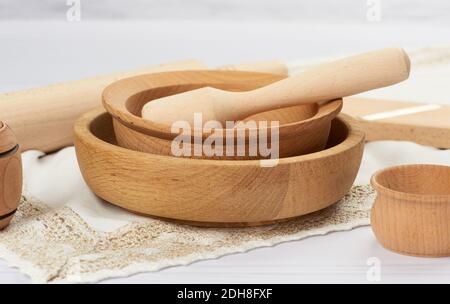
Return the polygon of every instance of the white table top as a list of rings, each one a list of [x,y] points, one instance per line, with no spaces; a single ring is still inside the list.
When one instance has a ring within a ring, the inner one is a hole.
[[[276,58],[288,60],[311,57],[336,55],[395,45],[412,47],[445,42],[444,37],[450,37],[450,29],[442,28],[402,26],[388,27],[381,24],[335,25],[317,25],[288,22],[202,22],[189,21],[177,22],[164,21],[142,22],[83,22],[79,23],[57,22],[11,22],[0,22],[0,57],[2,69],[0,76],[0,92],[8,91],[120,70],[188,58],[197,58],[211,66]],[[215,260],[202,261],[186,266],[175,267],[152,273],[147,273],[105,281],[111,283],[276,283],[321,283],[368,282],[366,275],[369,268],[366,261],[371,257],[377,257],[381,263],[381,282],[413,283],[450,282],[450,259],[427,259],[401,256],[383,249],[376,241],[369,226],[347,232],[341,232],[278,245],[273,247],[256,249],[246,253],[226,256]],[[0,261],[0,283],[29,283],[28,278]],[[446,154],[439,155],[438,162],[446,162]],[[369,153],[364,159],[371,163],[373,155]],[[380,147],[374,146],[372,150],[382,152]],[[386,152],[386,158],[393,156]]]

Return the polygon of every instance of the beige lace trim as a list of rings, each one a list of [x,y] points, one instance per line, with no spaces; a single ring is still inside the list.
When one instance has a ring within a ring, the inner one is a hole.
[[[97,231],[91,228],[79,215],[69,208],[52,209],[37,200],[25,195],[13,221],[6,229],[0,232],[0,256],[29,276],[33,282],[94,282],[102,279],[129,275],[146,271],[155,271],[169,266],[184,265],[201,259],[216,258],[226,254],[242,252],[258,247],[272,246],[281,242],[302,239],[309,236],[325,234],[334,231],[348,230],[360,226],[369,224],[369,211],[374,198],[374,190],[369,186],[355,186],[344,199],[330,207],[294,220],[265,227],[232,229],[199,228],[151,219],[144,222],[134,222],[110,233]]]

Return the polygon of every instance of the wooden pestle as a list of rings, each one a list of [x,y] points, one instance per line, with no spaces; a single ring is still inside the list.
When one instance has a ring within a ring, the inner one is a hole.
[[[256,113],[278,108],[307,103],[322,102],[359,93],[370,90],[395,84],[409,78],[410,62],[408,56],[403,49],[391,48],[366,53],[349,57],[314,67],[298,75],[290,77],[259,89],[245,92],[231,92],[209,87],[199,89],[154,100],[146,104],[142,110],[142,117],[148,120],[169,125],[176,121],[183,120],[193,124],[194,117],[193,113],[202,113],[202,121],[216,120],[224,124],[226,120],[236,121]]]

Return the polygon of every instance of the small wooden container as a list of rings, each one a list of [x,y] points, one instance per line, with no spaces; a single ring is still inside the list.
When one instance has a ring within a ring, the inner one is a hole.
[[[340,200],[351,188],[359,168],[364,146],[364,133],[349,123],[351,119],[343,114],[333,121],[327,149],[311,154],[280,159],[275,167],[261,167],[260,160],[219,160],[179,158],[135,151],[118,146],[114,135],[111,116],[102,109],[97,109],[86,114],[75,123],[75,143],[77,158],[83,177],[95,194],[109,202],[137,213],[184,222],[195,225],[229,227],[262,225],[285,220],[322,209]]]
[[[378,194],[372,210],[371,219],[372,228],[379,242],[386,248],[401,254],[426,257],[437,257],[450,256],[450,167],[437,165],[403,165],[389,168],[379,171],[372,177],[371,182]]]
[[[236,71],[179,71],[142,75],[120,80],[107,87],[103,93],[103,103],[108,112],[113,116],[114,131],[119,145],[132,150],[173,156],[172,145],[174,139],[178,134],[171,133],[171,127],[146,120],[141,118],[141,111],[145,103],[155,99],[207,86],[232,91],[243,91],[255,89],[283,79],[281,75]],[[338,99],[322,105],[307,104],[268,111],[256,114],[242,120],[246,121],[265,122],[279,121],[279,140],[275,142],[279,145],[279,157],[286,157],[302,155],[319,151],[325,148],[330,130],[331,122],[342,109],[342,99]],[[262,154],[253,155],[249,153],[249,131],[243,136],[236,133],[237,131],[233,133],[234,143],[239,136],[245,144],[243,156],[237,155],[238,144],[234,144],[235,152],[231,156],[225,153],[227,146],[223,146],[223,152],[221,156],[203,154],[196,156],[194,150],[202,151],[201,144],[196,144],[195,136],[203,141],[208,137],[212,138],[210,133],[201,131],[191,136],[192,147],[189,157],[228,160],[260,159],[265,158]],[[225,143],[228,135],[223,129],[214,133]],[[273,129],[269,126],[265,130],[265,134],[270,135]],[[264,131],[258,127],[255,132]]]
[[[0,203],[0,229],[5,228],[10,222],[17,209],[21,197],[22,187],[22,171],[21,158],[18,144],[14,135],[10,128],[4,123],[0,121]]]

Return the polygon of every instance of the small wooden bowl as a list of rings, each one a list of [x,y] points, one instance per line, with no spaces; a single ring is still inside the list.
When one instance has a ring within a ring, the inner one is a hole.
[[[185,222],[190,224],[208,226],[246,226],[266,224],[295,217],[325,208],[341,199],[350,189],[358,171],[363,151],[364,135],[362,131],[349,124],[349,118],[343,115],[333,122],[328,149],[319,152],[306,155],[280,159],[278,165],[269,168],[260,166],[260,160],[213,160],[180,158],[140,152],[122,148],[116,144],[112,123],[111,116],[102,110],[97,109],[86,114],[75,123],[75,144],[77,157],[82,174],[89,187],[100,197],[111,203],[138,213]]]
[[[178,135],[171,132],[171,127],[142,119],[141,114],[142,107],[149,101],[170,95],[207,86],[232,91],[242,91],[256,89],[284,78],[279,75],[234,71],[180,71],[142,75],[117,81],[106,88],[103,93],[103,103],[108,112],[113,116],[114,131],[119,145],[133,150],[164,155],[173,155],[171,147],[174,138]],[[342,110],[342,99],[338,99],[320,106],[316,104],[309,104],[269,111],[242,119],[246,121],[253,120],[257,122],[264,121],[279,121],[279,138],[277,142],[279,146],[279,157],[297,156],[322,150],[326,146],[332,119]],[[226,159],[258,159],[271,157],[259,154],[253,156],[249,152],[249,131],[243,136],[235,131],[233,135],[235,148],[232,156],[224,152],[222,156],[195,155],[194,151],[202,151],[201,144],[197,144],[194,135],[190,136],[192,143],[190,157],[195,158]],[[210,133],[200,130],[197,136],[202,142],[208,137],[213,138],[217,136],[225,142],[227,137],[226,131],[217,129],[212,137]],[[237,157],[237,136],[243,138],[245,155]],[[272,130],[270,126],[266,128],[257,128],[255,132],[263,131],[270,135]],[[226,144],[222,150],[226,152]]]
[[[10,222],[13,216],[16,211],[20,201],[22,190],[22,170],[21,157],[18,144],[14,135],[10,128],[4,123],[0,121],[0,186],[1,184],[0,193],[0,229],[5,228]]]
[[[372,228],[379,242],[386,248],[401,254],[428,257],[437,257],[450,256],[450,167],[437,165],[403,165],[389,168],[379,171],[372,177],[371,182],[378,194],[372,210],[371,219]]]

